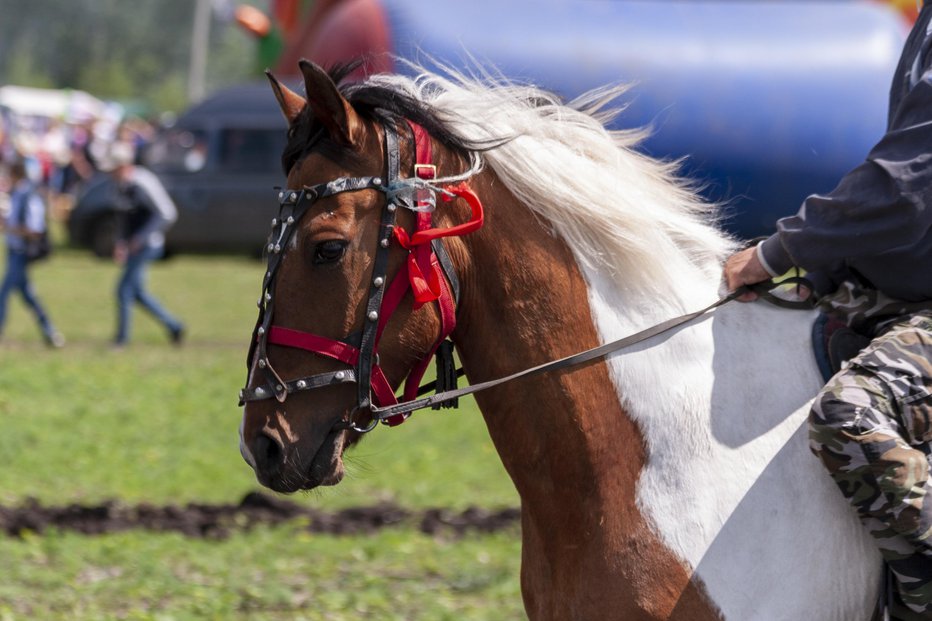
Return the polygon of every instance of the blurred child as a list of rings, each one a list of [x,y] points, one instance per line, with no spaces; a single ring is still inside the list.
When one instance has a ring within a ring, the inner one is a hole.
[[[59,348],[64,345],[65,339],[54,327],[32,288],[27,274],[30,261],[30,245],[41,238],[46,229],[45,207],[32,181],[28,179],[25,161],[18,157],[9,164],[10,178],[10,209],[2,228],[6,229],[7,259],[6,272],[0,290],[0,336],[5,323],[7,304],[10,293],[15,290],[19,291],[23,298],[34,314],[42,331],[45,342],[51,347]]]

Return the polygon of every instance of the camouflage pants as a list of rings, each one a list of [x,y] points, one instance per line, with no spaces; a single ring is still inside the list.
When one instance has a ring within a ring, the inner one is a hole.
[[[930,446],[932,442],[932,314],[925,312],[906,316],[891,325],[829,382],[815,400],[810,416],[810,444],[873,537],[893,573],[895,597],[894,619],[932,619],[932,478],[930,474]]]

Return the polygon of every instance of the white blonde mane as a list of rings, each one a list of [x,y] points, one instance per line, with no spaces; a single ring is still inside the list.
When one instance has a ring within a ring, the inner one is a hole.
[[[533,87],[516,85],[496,77],[471,78],[445,68],[448,78],[421,70],[416,79],[397,75],[376,75],[370,81],[405,93],[434,107],[453,134],[471,141],[511,139],[483,156],[508,189],[569,244],[585,267],[602,272],[627,290],[657,294],[669,301],[672,292],[696,279],[719,278],[721,260],[733,249],[733,242],[713,225],[717,207],[701,200],[689,184],[676,176],[678,164],[654,160],[634,150],[647,133],[643,130],[609,131],[603,126],[619,112],[605,107],[627,89],[624,85],[590,91],[564,106],[554,95]]]

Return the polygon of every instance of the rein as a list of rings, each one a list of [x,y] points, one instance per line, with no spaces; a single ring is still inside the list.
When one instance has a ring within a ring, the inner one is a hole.
[[[808,301],[791,301],[771,294],[773,283],[764,282],[755,285],[743,286],[699,310],[672,318],[625,337],[579,353],[523,370],[507,376],[462,388],[437,393],[426,398],[414,400],[383,408],[372,408],[373,418],[384,419],[401,414],[435,406],[436,403],[458,398],[501,385],[514,380],[583,364],[601,358],[670,331],[704,315],[726,304],[751,291],[772,304],[788,309],[809,309],[814,306]],[[782,282],[804,286],[810,284],[802,277],[795,277]]]
[[[357,384],[357,404],[347,419],[338,421],[335,426],[367,434],[380,422],[392,426],[402,423],[416,410],[451,406],[460,398],[522,378],[581,365],[671,331],[751,291],[779,306],[793,308],[812,308],[811,301],[793,301],[771,294],[772,282],[743,287],[697,311],[675,317],[612,342],[505,376],[459,389],[455,388],[455,379],[463,370],[453,371],[452,349],[446,339],[455,330],[459,283],[441,237],[471,233],[483,225],[483,209],[478,197],[463,183],[442,189],[438,184],[462,181],[478,170],[475,161],[471,170],[459,177],[436,179],[436,168],[431,162],[430,138],[420,126],[408,121],[415,141],[415,177],[400,179],[398,134],[390,124],[384,125],[387,184],[379,177],[346,177],[298,190],[284,190],[279,193],[280,216],[272,221],[268,265],[258,305],[259,313],[247,359],[247,386],[239,392],[239,405],[274,398],[283,403],[289,394],[347,383]],[[272,324],[274,304],[274,277],[282,261],[282,253],[297,230],[297,224],[316,200],[340,193],[373,188],[386,196],[362,331],[340,341]],[[428,354],[408,373],[400,402],[378,363],[377,346],[385,326],[409,289],[413,293],[415,309],[426,303],[437,303],[441,321],[440,332]],[[267,351],[268,344],[298,348],[342,362],[351,368],[284,381],[272,367]],[[436,192],[446,200],[464,198],[472,210],[471,220],[447,229],[431,228]],[[388,253],[393,240],[410,253],[392,282],[386,287]],[[398,205],[416,212],[415,232],[410,235],[394,223]],[[419,386],[430,360],[435,355],[446,360],[446,372],[438,372],[438,381]],[[256,365],[266,378],[266,385],[248,388],[253,362],[258,354]],[[352,421],[355,412],[368,409],[372,421],[362,428]],[[804,278],[794,277],[782,281],[782,285],[810,286]],[[416,397],[436,388],[435,394],[422,398]]]

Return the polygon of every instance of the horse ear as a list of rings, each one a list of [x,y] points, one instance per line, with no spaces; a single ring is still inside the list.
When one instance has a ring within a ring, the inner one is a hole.
[[[266,75],[270,82],[274,94],[287,121],[289,126],[293,125],[300,113],[307,103],[305,99],[298,94],[292,91],[278,81],[271,72],[266,71]]]
[[[335,84],[326,72],[314,63],[303,59],[298,63],[304,77],[308,104],[315,117],[327,130],[332,139],[345,146],[349,146],[353,144],[352,138],[356,129],[363,123],[351,105],[342,95]]]

